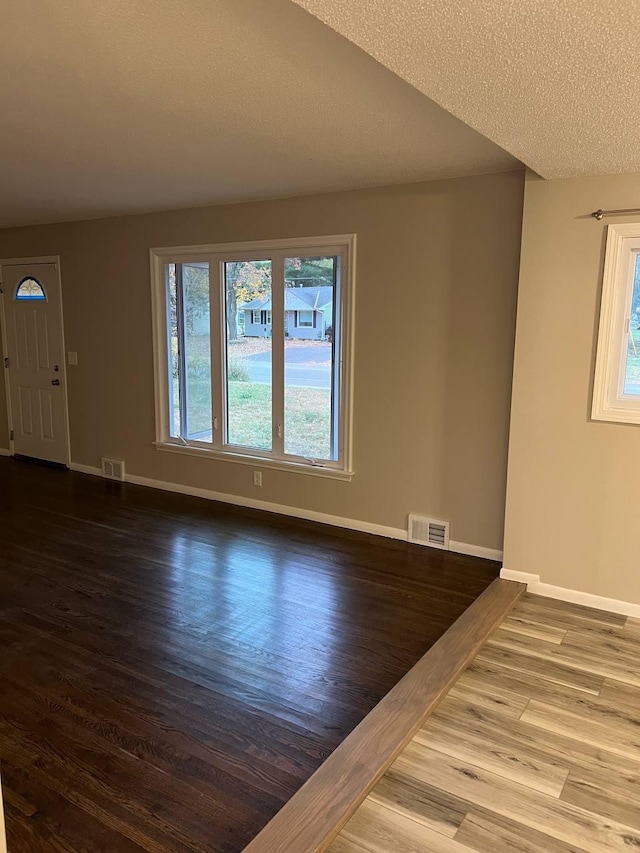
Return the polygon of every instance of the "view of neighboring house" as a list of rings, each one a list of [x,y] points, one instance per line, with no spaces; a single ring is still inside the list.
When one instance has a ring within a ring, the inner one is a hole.
[[[307,287],[286,287],[285,292],[285,337],[312,340],[324,340],[333,324],[333,288],[329,286],[311,286]],[[238,321],[239,328],[244,330],[245,337],[270,337],[272,329],[272,305],[270,296],[262,299],[256,299],[239,307],[238,316],[244,315],[244,322]]]

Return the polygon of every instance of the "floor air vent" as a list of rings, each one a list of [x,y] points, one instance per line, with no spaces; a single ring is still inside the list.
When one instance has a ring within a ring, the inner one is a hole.
[[[125,477],[125,465],[124,461],[104,458],[102,458],[102,472],[104,477],[111,480],[124,481]]]
[[[437,520],[415,515],[409,515],[408,540],[412,542],[446,550],[449,550],[449,522]]]

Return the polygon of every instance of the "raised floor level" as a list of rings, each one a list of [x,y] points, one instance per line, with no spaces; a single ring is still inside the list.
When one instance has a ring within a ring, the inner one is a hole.
[[[0,459],[0,676],[0,751],[10,853],[63,850],[169,853],[239,853],[359,723],[498,575],[496,563],[131,485],[113,484],[95,477]]]

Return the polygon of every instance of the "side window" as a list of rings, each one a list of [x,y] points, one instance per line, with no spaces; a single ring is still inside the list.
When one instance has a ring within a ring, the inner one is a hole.
[[[592,410],[592,419],[628,423],[640,423],[640,224],[609,225],[606,249]]]

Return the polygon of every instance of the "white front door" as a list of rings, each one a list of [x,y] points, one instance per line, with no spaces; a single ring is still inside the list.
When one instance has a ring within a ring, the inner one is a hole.
[[[14,454],[69,465],[67,413],[61,291],[58,263],[51,259],[38,259],[33,263],[0,262],[4,313],[5,376],[8,392],[10,429],[12,433]]]

